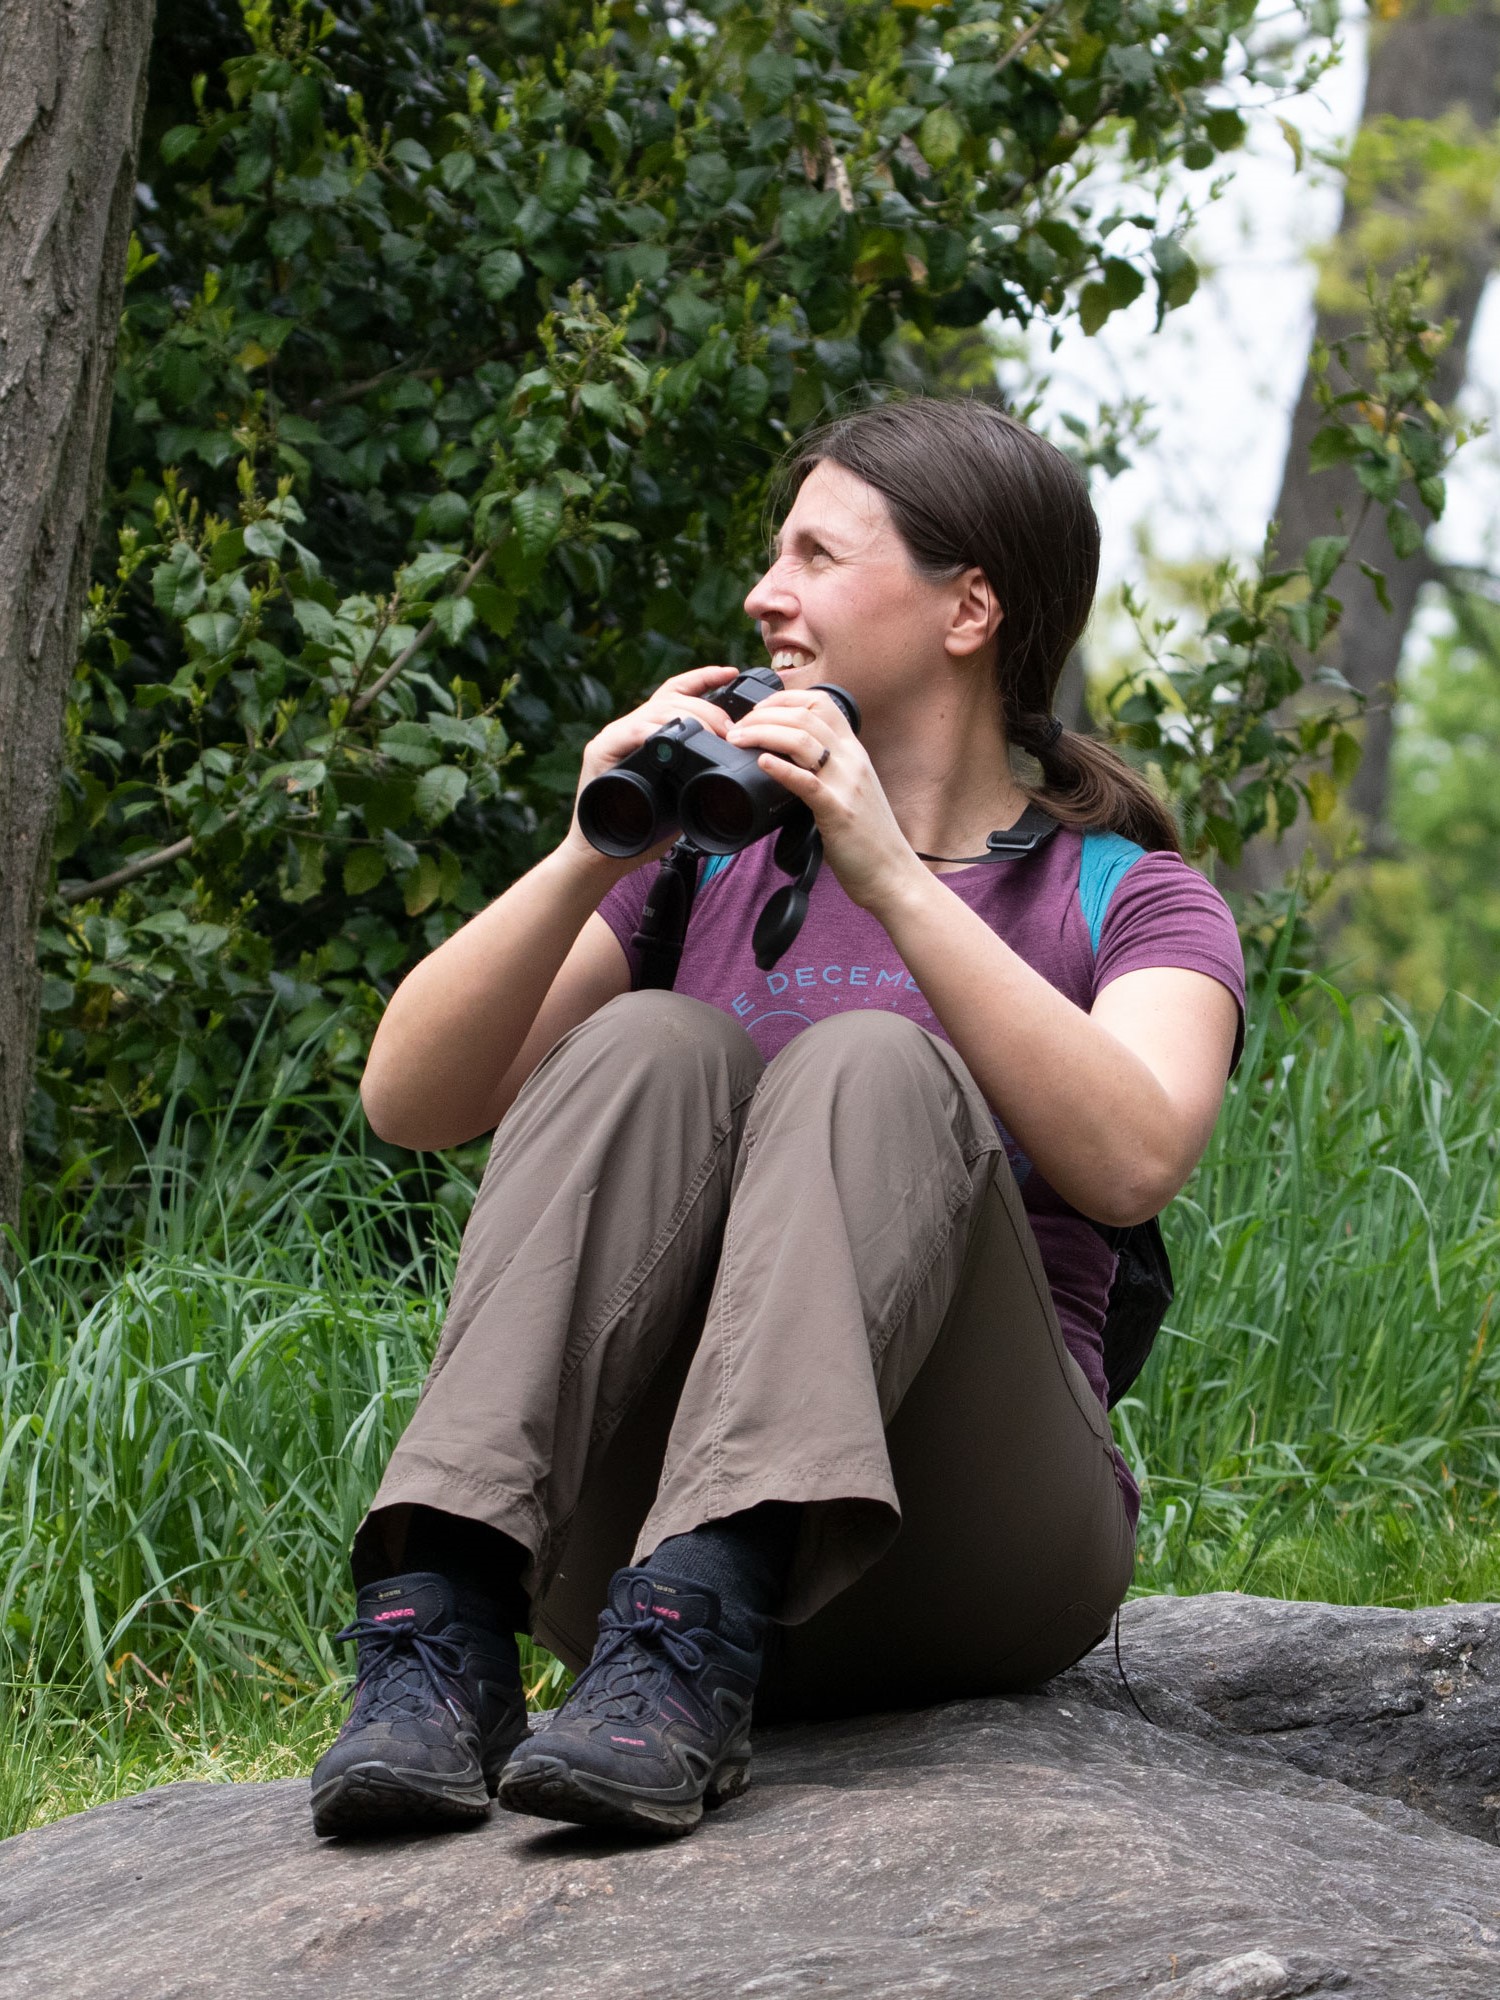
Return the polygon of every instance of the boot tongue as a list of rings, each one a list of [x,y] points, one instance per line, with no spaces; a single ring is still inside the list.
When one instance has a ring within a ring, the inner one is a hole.
[[[610,1592],[612,1608],[624,1615],[648,1607],[670,1630],[685,1632],[706,1626],[717,1634],[721,1612],[719,1596],[708,1586],[673,1578],[669,1574],[637,1569],[619,1572]]]
[[[394,1629],[436,1631],[453,1621],[455,1614],[453,1591],[447,1580],[437,1573],[412,1573],[385,1579],[367,1585],[358,1593],[357,1617]]]

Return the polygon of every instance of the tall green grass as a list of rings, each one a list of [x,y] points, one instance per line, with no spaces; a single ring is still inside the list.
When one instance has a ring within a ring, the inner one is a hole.
[[[1268,1008],[1253,1031],[1207,1156],[1165,1222],[1179,1290],[1142,1387],[1116,1410],[1117,1429],[1145,1477],[1141,1579],[1160,1589],[1249,1581],[1263,1559],[1335,1522],[1380,1559],[1394,1589],[1412,1566],[1399,1545],[1416,1525],[1464,1544],[1486,1539],[1500,1480],[1500,1341],[1488,1338],[1500,1274],[1500,1018],[1455,993],[1424,1032],[1394,1004],[1368,1002],[1362,1024],[1337,989],[1320,984],[1293,1013]]]
[[[166,1126],[141,1163],[138,1225],[129,1249],[64,1187],[37,1202],[19,1274],[0,1280],[0,1637],[0,1830],[165,1774],[267,1773],[305,1766],[333,1726],[346,1661],[330,1637],[351,1612],[343,1553],[412,1405],[438,1329],[473,1188],[473,1155],[394,1166],[357,1118],[300,1099],[292,1079],[276,1104],[230,1107],[214,1129]],[[1424,1030],[1388,1004],[1360,1021],[1332,987],[1262,1011],[1201,1169],[1166,1219],[1179,1293],[1145,1377],[1116,1413],[1116,1430],[1144,1480],[1138,1588],[1186,1590],[1230,1586],[1399,1603],[1500,1594],[1500,1341],[1487,1338],[1500,1268],[1500,1019],[1455,995]],[[529,1662],[538,1700],[556,1698],[559,1673],[539,1654]]]

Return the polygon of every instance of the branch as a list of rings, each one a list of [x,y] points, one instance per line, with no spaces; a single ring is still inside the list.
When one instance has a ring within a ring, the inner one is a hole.
[[[997,61],[994,67],[994,74],[998,75],[1016,59],[1061,9],[1062,0],[1051,0],[1051,2],[1027,29],[1023,31]]]
[[[389,667],[361,694],[352,702],[349,712],[351,719],[363,713],[429,642],[437,629],[435,618],[430,618],[416,636]],[[493,550],[487,549],[476,558],[462,580],[449,595],[450,600],[462,599],[478,579],[490,561]]]
[[[76,882],[60,885],[57,892],[61,901],[72,904],[111,892],[154,870],[188,854],[193,846],[193,836],[189,835],[161,849],[138,857],[105,877],[92,882]],[[226,824],[238,815],[235,811],[226,816]]]

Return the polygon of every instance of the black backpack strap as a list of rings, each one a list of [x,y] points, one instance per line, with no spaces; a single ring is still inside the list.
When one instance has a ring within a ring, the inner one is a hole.
[[[672,989],[678,972],[688,924],[697,890],[701,851],[685,838],[678,840],[664,858],[649,891],[632,944],[640,955],[641,969],[636,989]]]
[[[1108,1299],[1103,1337],[1103,1355],[1110,1408],[1130,1389],[1140,1374],[1174,1296],[1172,1272],[1157,1216],[1140,1223],[1126,1226],[1105,1225],[1090,1218],[1090,1225],[1117,1255],[1117,1268]]]
[[[990,861],[1005,860],[1030,853],[1058,830],[1059,822],[1035,802],[1031,802],[1013,827],[994,831],[988,836],[986,853],[969,857],[942,857],[918,853],[919,859],[969,865]]]

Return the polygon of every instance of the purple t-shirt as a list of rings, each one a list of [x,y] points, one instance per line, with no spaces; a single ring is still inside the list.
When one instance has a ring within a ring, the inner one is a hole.
[[[1104,987],[1127,971],[1175,966],[1206,973],[1231,991],[1240,1011],[1231,1067],[1238,1063],[1244,1039],[1245,971],[1237,929],[1224,899],[1206,878],[1173,852],[1147,852],[1121,835],[1061,828],[1030,854],[949,871],[938,877],[1029,965],[1086,1012]],[[833,1013],[857,1007],[896,1011],[943,1040],[950,1040],[876,918],[850,900],[825,862],[811,893],[807,918],[796,941],[769,974],[756,966],[751,945],[755,920],[771,894],[790,880],[774,865],[774,841],[765,838],[733,857],[716,857],[703,867],[675,988],[736,1017],[768,1062],[796,1033]],[[996,1118],[1038,1245],[1063,1336],[1102,1404],[1108,1400],[1101,1334],[1117,1258],[1096,1231],[1033,1167]],[[636,984],[640,957],[631,945],[656,866],[635,870],[606,895],[598,910],[623,946]],[[1118,1449],[1115,1464],[1132,1525],[1139,1516],[1139,1491]]]

